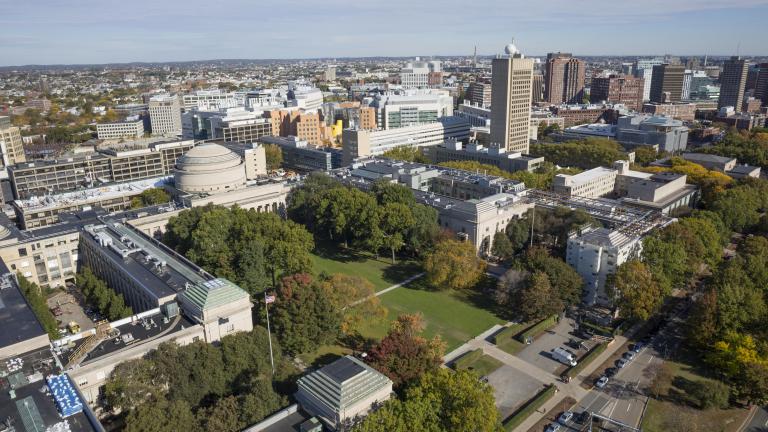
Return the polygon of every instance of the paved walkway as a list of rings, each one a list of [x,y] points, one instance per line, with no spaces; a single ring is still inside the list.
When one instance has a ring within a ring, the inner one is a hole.
[[[588,365],[569,383],[564,383],[555,375],[502,350],[486,340],[487,337],[501,329],[502,325],[496,325],[444,356],[444,365],[454,360],[464,353],[476,349],[482,349],[484,353],[493,357],[505,364],[518,370],[541,382],[554,384],[559,391],[537,411],[532,414],[513,431],[516,432],[526,432],[542,419],[545,415],[567,396],[579,401],[588,395],[589,391],[581,387],[580,383],[587,378],[628,341],[626,336],[616,336],[609,346]]]
[[[393,285],[375,293],[374,295],[364,298],[352,303],[350,306],[355,306],[368,300],[376,296],[380,296],[391,291],[401,287],[425,275],[425,273],[421,273],[417,274],[408,278],[397,284]]]

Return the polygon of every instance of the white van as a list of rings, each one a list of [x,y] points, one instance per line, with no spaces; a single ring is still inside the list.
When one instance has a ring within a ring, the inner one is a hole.
[[[552,358],[564,364],[571,366],[576,366],[577,364],[576,357],[570,352],[560,347],[551,350],[550,354]]]

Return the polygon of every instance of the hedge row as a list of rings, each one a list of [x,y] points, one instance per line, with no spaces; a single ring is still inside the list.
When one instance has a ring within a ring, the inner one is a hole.
[[[556,314],[544,319],[520,334],[517,337],[518,340],[524,343],[526,339],[530,337],[534,338],[550,328],[557,324],[558,315]]]
[[[592,348],[591,350],[580,359],[577,365],[570,368],[564,374],[570,378],[575,377],[601,353],[607,348],[607,343],[601,343]]]
[[[511,339],[515,337],[525,328],[526,324],[513,324],[493,336],[494,344],[499,344],[503,342],[508,339]]]
[[[555,385],[551,384],[531,399],[522,407],[504,421],[503,424],[505,431],[510,432],[512,431],[528,418],[533,412],[537,410],[556,393],[556,389]]]
[[[482,349],[474,349],[476,350],[470,351],[463,355],[458,359],[454,361],[454,369],[459,370],[466,369],[481,358],[484,354]]]
[[[579,323],[580,328],[581,326],[590,330],[595,334],[607,337],[611,337],[613,335],[614,329],[609,327],[603,326],[589,322],[583,321]]]

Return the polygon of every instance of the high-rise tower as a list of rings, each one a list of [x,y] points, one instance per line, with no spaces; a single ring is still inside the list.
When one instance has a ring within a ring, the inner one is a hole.
[[[528,153],[531,103],[534,60],[525,58],[513,43],[505,46],[505,54],[497,56],[492,62],[491,121],[490,139],[492,144],[496,144],[510,152],[517,152]]]

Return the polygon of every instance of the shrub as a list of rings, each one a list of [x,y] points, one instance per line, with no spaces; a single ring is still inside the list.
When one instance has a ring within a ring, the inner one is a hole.
[[[532,413],[538,409],[556,393],[556,387],[552,384],[551,384],[541,391],[502,423],[505,431],[511,432],[529,417]]]

